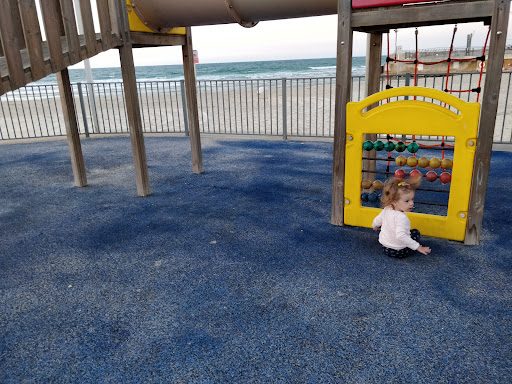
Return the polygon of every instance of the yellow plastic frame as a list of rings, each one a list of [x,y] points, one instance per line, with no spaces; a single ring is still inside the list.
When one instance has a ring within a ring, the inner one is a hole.
[[[469,200],[480,108],[480,103],[469,103],[451,95],[440,91],[421,87],[402,87],[389,89],[372,95],[359,102],[347,102],[347,131],[345,159],[345,194],[344,221],[346,225],[369,227],[381,209],[361,206],[362,163],[364,134],[389,134],[447,136],[455,137],[451,186],[448,205],[447,216],[442,216],[408,212],[412,228],[418,228],[424,235],[464,241]],[[441,101],[456,108],[461,114],[456,114],[447,108],[429,101],[412,100],[411,96],[418,96]],[[365,108],[380,101],[401,96],[410,96],[409,100],[398,100],[383,104],[364,113]]]
[[[130,25],[130,31],[136,32],[157,33],[144,24],[133,9],[131,0],[126,0],[128,15],[129,27]],[[176,27],[167,32],[167,34],[184,35],[186,34],[186,27]]]

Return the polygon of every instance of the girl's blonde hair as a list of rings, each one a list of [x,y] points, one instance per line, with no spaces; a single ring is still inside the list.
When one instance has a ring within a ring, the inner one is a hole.
[[[415,191],[419,186],[421,184],[422,176],[418,175],[418,176],[411,178],[407,179],[400,179],[393,177],[387,179],[384,185],[383,189],[383,193],[381,199],[381,206],[384,208],[390,206],[399,199],[400,193],[412,191]]]

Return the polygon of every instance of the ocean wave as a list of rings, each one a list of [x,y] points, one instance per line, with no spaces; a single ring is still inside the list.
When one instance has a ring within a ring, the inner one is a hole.
[[[313,67],[309,67],[309,69],[316,70],[334,69],[336,69],[336,68],[335,64],[334,66],[323,66]]]

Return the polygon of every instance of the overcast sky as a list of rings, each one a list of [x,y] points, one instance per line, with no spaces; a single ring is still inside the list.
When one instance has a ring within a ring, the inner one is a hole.
[[[262,22],[252,28],[244,28],[236,24],[194,27],[192,29],[193,46],[198,52],[200,63],[278,60],[312,58],[336,58],[337,15],[325,16]],[[181,64],[181,47],[160,47],[134,49],[135,66]],[[423,27],[418,29],[418,39],[419,49],[444,47],[449,48],[454,28],[454,24],[441,26]],[[480,23],[458,24],[454,47],[465,47],[468,34],[473,33],[472,46],[479,47],[484,45],[488,27]],[[394,53],[396,44],[407,50],[415,49],[415,28],[399,29],[397,34],[392,30],[390,34],[390,52]],[[102,67],[119,66],[119,56],[117,50],[110,50],[91,59],[91,67]],[[353,56],[364,56],[366,51],[366,34],[355,32],[354,38]],[[512,44],[512,16],[509,21],[508,44]],[[384,35],[383,46],[386,52],[386,35]]]

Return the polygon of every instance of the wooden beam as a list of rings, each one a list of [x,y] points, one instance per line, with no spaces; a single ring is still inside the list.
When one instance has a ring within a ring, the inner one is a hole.
[[[111,48],[112,48],[112,28],[110,14],[110,10],[108,1],[97,1],[97,5],[98,15],[101,32],[102,43],[103,47],[103,52]]]
[[[125,94],[125,101],[127,112],[135,171],[137,190],[139,196],[146,196],[151,194],[149,181],[145,147],[143,133],[140,106],[138,96],[135,69],[133,58],[132,45],[130,38],[126,6],[125,2],[124,5],[117,10],[117,16],[119,19],[119,30],[120,36],[124,44],[118,48],[120,57],[123,83]]]
[[[474,163],[465,238],[465,244],[472,245],[479,244],[481,232],[488,177],[489,173],[496,116],[498,104],[507,33],[510,8],[510,0],[495,0],[491,29],[487,68],[481,107],[480,119]]]
[[[84,34],[86,49],[87,53],[87,57],[92,57],[98,53],[96,37],[93,20],[92,11],[90,0],[80,0],[80,9],[82,18],[82,22]]]
[[[74,178],[75,186],[82,187],[87,185],[87,181],[79,134],[77,121],[75,111],[74,100],[69,75],[68,69],[64,69],[56,74],[57,78],[64,120],[66,129],[66,133],[69,147]]]
[[[35,80],[42,78],[46,75],[44,55],[43,54],[41,30],[36,9],[35,0],[19,0],[19,7],[24,31],[25,39],[29,57],[32,77]]]
[[[5,88],[4,90],[4,82],[2,74],[2,72],[0,69],[0,95],[2,95],[7,92]],[[0,60],[4,60],[3,56],[3,52],[0,52]],[[2,44],[1,39],[1,35],[0,37],[0,48]]]
[[[157,34],[150,33],[136,32],[130,32],[131,37],[133,45],[136,48],[148,47],[161,46],[182,46],[186,44],[186,37],[183,35]]]
[[[63,24],[66,38],[67,39],[70,64],[71,65],[75,64],[81,61],[80,52],[81,51],[80,44],[76,22],[76,19],[73,4],[73,0],[60,0]]]
[[[475,1],[454,1],[443,3],[418,4],[406,6],[380,7],[376,8],[359,9],[353,10],[352,19],[352,27],[358,31],[365,31],[424,26],[442,24],[457,23],[488,20],[492,16],[493,4],[493,0],[479,0]]]
[[[112,31],[111,40],[112,44],[116,44],[116,37],[120,36],[124,33],[129,33],[130,28],[127,13],[128,13],[126,3],[126,1],[112,0],[107,0],[109,4],[111,19],[110,17]],[[125,13],[121,15],[126,19],[126,24],[122,23],[120,18],[114,15],[120,15],[120,11]],[[121,31],[121,29],[125,29],[125,31]]]
[[[24,69],[20,50],[25,46],[23,31],[18,7],[17,0],[2,0],[0,3],[0,33],[2,36],[3,49],[9,74],[9,80],[11,89],[18,88],[26,84]]]
[[[64,59],[62,43],[61,42],[61,38],[64,34],[64,27],[62,21],[60,6],[59,0],[46,0],[41,3],[41,8],[48,47],[50,55],[51,66],[54,73],[58,72],[66,67]]]
[[[11,41],[10,44],[14,44],[17,49],[21,50],[26,48],[25,42],[23,36],[23,28],[17,0],[3,0],[2,2],[6,3],[4,9],[6,12],[3,16],[10,19],[9,22],[12,28],[12,32],[11,33],[17,36],[21,36],[21,38],[15,41]]]
[[[371,95],[380,91],[381,67],[382,45],[382,33],[372,33],[367,35],[366,66],[366,78],[365,82],[366,90],[366,97]],[[363,168],[372,171],[376,171],[376,160],[364,160],[364,164]],[[375,180],[376,172],[365,172],[363,175],[363,179]],[[366,134],[364,139],[373,141],[377,140],[377,134]],[[368,152],[368,157],[375,158],[377,154],[375,150]],[[378,106],[378,102],[366,108],[369,110]]]
[[[186,27],[186,44],[182,46],[183,61],[187,106],[187,111],[189,126],[193,173],[198,174],[203,173],[202,151],[201,146],[199,124],[197,97],[195,65],[193,59],[193,50],[191,32],[191,27]]]
[[[331,223],[340,226],[344,225],[344,196],[345,162],[346,126],[346,105],[350,100],[351,89],[352,53],[353,30],[351,24],[351,0],[338,0],[338,24],[336,74],[335,107],[333,155],[332,196],[331,219]]]
[[[3,46],[2,48],[2,43],[1,32],[0,34],[0,57],[3,57],[4,55]]]

